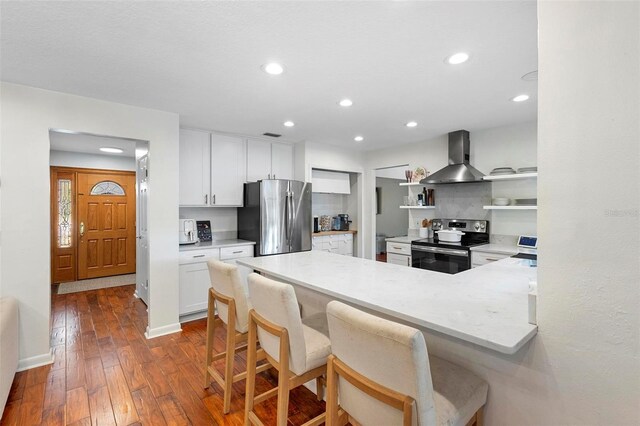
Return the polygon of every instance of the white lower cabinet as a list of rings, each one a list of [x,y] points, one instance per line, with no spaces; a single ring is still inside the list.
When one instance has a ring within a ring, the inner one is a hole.
[[[489,252],[475,251],[471,251],[471,267],[473,268],[487,264],[496,261],[506,258],[511,256],[511,254],[506,254]]]
[[[407,243],[387,242],[386,246],[387,250],[387,263],[389,263],[404,266],[411,266],[411,245]]]
[[[319,250],[344,255],[353,256],[353,234],[349,233],[350,234],[338,234],[332,235],[314,236],[312,240],[312,250]]]
[[[183,252],[180,253],[179,278],[179,315],[182,316],[207,311],[208,307],[208,291],[210,287],[210,278],[207,263],[209,259],[219,259],[227,263],[235,264],[239,258],[248,257],[253,257],[253,245],[247,245],[243,246],[238,246],[206,249]],[[242,279],[246,281],[247,276],[253,271],[249,268],[239,266],[239,271]]]
[[[391,253],[387,253],[387,263],[399,265],[404,266],[411,266],[411,258],[410,256],[402,255]]]

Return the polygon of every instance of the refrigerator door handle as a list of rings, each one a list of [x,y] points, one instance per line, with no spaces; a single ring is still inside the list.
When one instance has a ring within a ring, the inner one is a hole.
[[[293,194],[291,191],[287,191],[286,196],[286,226],[285,230],[288,247],[289,252],[292,246],[291,242],[293,229],[294,220],[293,215],[294,215],[293,206]]]

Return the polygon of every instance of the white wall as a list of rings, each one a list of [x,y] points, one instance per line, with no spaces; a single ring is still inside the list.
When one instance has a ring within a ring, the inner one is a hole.
[[[399,183],[403,182],[402,180],[380,177],[376,177],[376,187],[381,188],[381,212],[375,216],[376,220],[376,235],[383,234],[389,237],[407,235],[408,223],[408,215],[407,210],[400,209],[399,206],[403,205],[404,197],[408,195],[406,187],[400,187]]]
[[[640,2],[539,2],[539,198],[539,321],[540,333],[537,339],[544,349],[539,355],[537,375],[546,383],[532,402],[538,407],[537,423],[640,425],[640,219]],[[593,233],[594,228],[605,231]]]
[[[7,83],[1,84],[1,166],[2,194],[1,215],[3,223],[0,295],[11,295],[19,299],[20,319],[20,348],[21,368],[49,361],[50,269],[49,232],[49,130],[53,128],[150,141],[149,211],[150,275],[149,331],[151,335],[179,330],[178,315],[178,239],[176,229],[178,215],[178,115]]]
[[[73,152],[52,150],[50,153],[50,165],[54,166],[84,168],[102,169],[109,170],[113,170],[136,171],[136,160],[132,157],[101,155]],[[136,142],[130,142],[133,144]]]

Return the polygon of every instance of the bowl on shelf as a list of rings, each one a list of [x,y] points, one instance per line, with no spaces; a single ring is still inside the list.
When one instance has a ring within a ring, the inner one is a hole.
[[[504,198],[498,197],[500,198],[493,198],[492,203],[492,205],[499,206],[506,206],[510,205],[511,200],[508,198]]]
[[[519,168],[517,169],[517,173],[537,173],[537,166],[533,166],[531,167],[525,167]]]
[[[506,175],[515,174],[516,172],[513,168],[509,167],[500,167],[498,168],[494,168],[490,173],[490,175],[496,176],[497,175]]]

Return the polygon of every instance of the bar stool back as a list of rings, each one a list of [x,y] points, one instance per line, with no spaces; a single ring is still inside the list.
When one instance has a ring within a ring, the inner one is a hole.
[[[332,301],[326,306],[332,347],[327,376],[327,426],[333,426],[354,418],[355,423],[366,425],[394,424],[399,425],[480,425],[482,421],[482,408],[486,401],[488,385],[475,375],[453,364],[435,357],[429,357],[424,336],[419,330],[365,313],[340,302]]]

